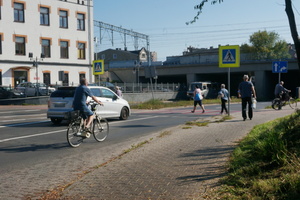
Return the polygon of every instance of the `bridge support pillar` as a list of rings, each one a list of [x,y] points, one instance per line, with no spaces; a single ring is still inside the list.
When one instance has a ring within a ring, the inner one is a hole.
[[[268,93],[265,91],[269,91],[270,87],[270,82],[265,71],[255,71],[255,88],[258,100],[263,100],[268,98],[265,95]],[[274,87],[272,90],[273,91]]]
[[[200,80],[196,80],[196,74],[194,73],[187,73],[186,75],[187,83],[190,84],[192,82],[198,81]]]

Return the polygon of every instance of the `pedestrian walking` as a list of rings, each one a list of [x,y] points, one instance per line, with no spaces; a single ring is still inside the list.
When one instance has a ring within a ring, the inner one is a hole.
[[[201,90],[198,85],[195,86],[194,95],[194,107],[192,111],[190,112],[194,113],[196,109],[197,104],[199,104],[199,105],[202,109],[202,113],[206,112],[205,111],[205,109],[202,103],[203,95],[202,97]]]
[[[225,113],[228,114],[228,111],[226,105],[227,101],[230,100],[229,94],[227,89],[225,88],[225,84],[221,84],[221,89],[218,94],[218,95],[221,100],[221,110],[220,114],[223,114],[223,111],[227,112]]]
[[[116,86],[116,93],[119,97],[123,98],[123,95],[121,90],[119,86]]]
[[[238,95],[241,99],[242,97],[242,115],[244,122],[247,118],[247,113],[246,115],[247,106],[248,104],[248,116],[250,120],[251,120],[253,116],[252,99],[252,98],[256,99],[256,93],[254,87],[254,85],[249,81],[249,77],[248,75],[244,75],[243,78],[244,81],[239,84],[238,91]]]

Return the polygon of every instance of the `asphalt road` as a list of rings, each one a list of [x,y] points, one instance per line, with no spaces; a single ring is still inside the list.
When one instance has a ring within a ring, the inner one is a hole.
[[[133,110],[131,117],[127,120],[109,120],[110,128],[110,133],[107,139],[103,142],[98,143],[92,137],[88,139],[78,148],[71,148],[66,140],[67,121],[58,126],[51,123],[49,119],[46,119],[46,108],[23,107],[14,109],[13,107],[1,107],[0,112],[0,165],[1,179],[0,189],[5,187],[8,193],[11,185],[17,185],[16,180],[21,180],[28,184],[29,192],[33,192],[28,181],[33,180],[37,181],[42,176],[49,176],[53,177],[43,186],[40,186],[39,190],[44,191],[48,189],[67,182],[70,176],[74,175],[74,172],[79,170],[83,171],[95,166],[101,164],[118,155],[125,150],[151,136],[152,133],[156,133],[177,125],[204,117],[219,115],[220,109],[220,105],[205,105],[206,111],[203,115],[202,111],[199,107],[195,113],[191,113],[192,106],[179,108],[172,108],[156,110]],[[230,107],[231,112],[240,112],[241,108],[241,104],[232,104]],[[264,108],[271,103],[265,103],[259,102],[257,109]],[[15,177],[6,180],[5,177]],[[64,166],[68,166],[67,170]]]

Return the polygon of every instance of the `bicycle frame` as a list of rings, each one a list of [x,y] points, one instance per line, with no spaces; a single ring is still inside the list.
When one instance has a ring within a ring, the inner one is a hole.
[[[109,125],[107,120],[96,113],[96,106],[99,104],[95,104],[97,103],[90,101],[92,102],[89,102],[90,109],[92,110],[94,118],[91,124],[91,133],[87,132],[85,132],[85,119],[83,119],[82,114],[80,111],[73,111],[69,112],[70,119],[71,119],[68,127],[67,134],[67,139],[70,146],[74,147],[78,147],[83,141],[85,139],[90,137],[90,134],[93,134],[95,140],[99,142],[101,142],[105,140],[109,132]]]

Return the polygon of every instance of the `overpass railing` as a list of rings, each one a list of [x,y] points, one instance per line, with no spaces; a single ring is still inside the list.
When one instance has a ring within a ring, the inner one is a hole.
[[[122,92],[125,93],[142,93],[153,92],[169,92],[182,91],[184,88],[185,87],[181,85],[183,84],[177,83],[153,83],[152,85],[149,83],[115,83],[115,85],[121,87]]]

